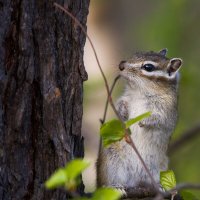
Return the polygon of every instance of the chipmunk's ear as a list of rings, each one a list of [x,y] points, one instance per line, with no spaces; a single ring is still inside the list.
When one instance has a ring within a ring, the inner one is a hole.
[[[159,51],[160,56],[161,55],[166,56],[168,50],[169,49],[165,48]]]
[[[171,59],[168,65],[167,70],[169,74],[170,77],[171,75],[177,73],[180,68],[182,64],[182,59],[178,58],[174,58],[172,59]]]

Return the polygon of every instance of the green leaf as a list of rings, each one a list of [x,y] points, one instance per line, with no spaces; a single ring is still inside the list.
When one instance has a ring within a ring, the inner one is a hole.
[[[174,172],[172,170],[168,170],[166,171],[161,171],[160,174],[160,182],[164,189],[166,190],[170,190],[176,187],[176,180]]]
[[[200,200],[198,198],[191,193],[186,191],[181,191],[180,193],[182,198],[185,200]]]
[[[100,130],[101,138],[102,136],[103,145],[106,147],[115,142],[119,141],[124,137],[125,133],[125,128],[122,122],[116,119],[109,121],[102,125]]]
[[[48,189],[53,189],[57,187],[63,186],[68,179],[67,176],[67,174],[64,168],[59,168],[61,169],[56,170],[51,176],[45,183],[45,187]]]
[[[119,198],[123,195],[117,190],[112,188],[100,188],[96,190],[92,198],[92,200],[116,200],[121,199]]]
[[[126,128],[128,128],[133,124],[139,121],[140,121],[145,118],[149,117],[151,114],[151,112],[147,112],[145,113],[140,115],[134,118],[127,121],[126,121],[125,125],[126,123]]]
[[[79,175],[89,166],[89,162],[86,161],[81,159],[74,159],[76,160],[72,160],[70,163],[69,162],[67,166],[66,164],[65,170],[67,174],[68,179],[66,183],[65,181],[65,186],[67,190],[71,191],[75,190],[77,185],[80,183],[80,179]]]
[[[45,183],[45,187],[48,189],[53,189],[58,187],[65,186],[68,190],[72,190],[76,188],[76,187],[79,183],[80,182],[78,178],[82,171],[88,167],[89,163],[89,162],[86,161],[81,159],[77,159],[73,160],[66,165],[65,168],[61,168],[55,171],[51,176]]]
[[[65,170],[68,176],[69,181],[70,179],[74,179],[78,176],[89,166],[89,162],[81,159],[76,159],[74,160],[73,160],[66,165]]]

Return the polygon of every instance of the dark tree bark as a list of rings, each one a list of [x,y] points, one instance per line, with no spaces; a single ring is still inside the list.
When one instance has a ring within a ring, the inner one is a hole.
[[[58,10],[53,6],[54,0],[0,0],[0,200],[23,199],[49,200],[51,199],[58,200],[66,199],[66,193],[60,190],[50,191],[45,190],[43,184],[45,181],[56,168],[63,166],[70,160],[76,157],[83,157],[83,140],[81,134],[82,106],[83,81],[87,79],[87,74],[85,71],[83,61],[83,49],[85,42],[85,36],[74,22],[62,12]],[[55,0],[58,4],[65,5],[86,27],[86,19],[88,12],[89,0]]]

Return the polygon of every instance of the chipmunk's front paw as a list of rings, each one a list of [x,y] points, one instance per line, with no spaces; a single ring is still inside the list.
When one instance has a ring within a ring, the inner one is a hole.
[[[137,124],[141,127],[148,127],[146,128],[156,127],[158,124],[159,120],[157,119],[159,119],[157,115],[151,115],[151,116],[145,119],[142,120]]]
[[[140,127],[144,127],[144,124],[140,121],[138,124]]]
[[[143,120],[141,121],[137,124],[141,127],[149,127],[154,126],[154,123],[150,122],[146,120]]]

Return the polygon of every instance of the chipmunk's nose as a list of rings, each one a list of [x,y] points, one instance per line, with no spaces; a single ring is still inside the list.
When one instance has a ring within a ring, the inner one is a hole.
[[[126,61],[121,61],[119,65],[119,68],[122,72],[125,68],[125,65]]]

